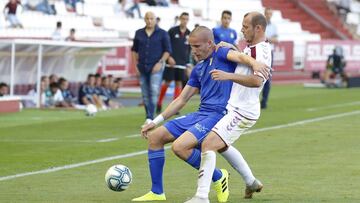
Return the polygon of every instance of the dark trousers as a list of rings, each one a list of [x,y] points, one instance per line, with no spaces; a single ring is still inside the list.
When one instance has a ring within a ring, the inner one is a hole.
[[[270,77],[264,85],[262,93],[261,108],[265,108],[267,107],[267,103],[271,87],[271,79]]]
[[[267,108],[267,103],[271,87],[271,77],[269,77],[269,78],[264,85],[262,92],[261,108],[263,108],[261,109]],[[272,60],[271,63],[271,67],[273,67],[273,61],[274,57],[273,54],[273,50],[271,53]]]

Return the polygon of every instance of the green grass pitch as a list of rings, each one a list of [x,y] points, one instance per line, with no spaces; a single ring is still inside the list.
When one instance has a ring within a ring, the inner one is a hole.
[[[134,107],[98,113],[95,117],[86,117],[82,111],[27,110],[14,114],[0,115],[0,196],[0,202],[114,202],[130,202],[132,198],[145,194],[151,188],[146,153],[141,154],[48,173],[31,175],[4,180],[1,179],[5,177],[75,164],[105,158],[147,150],[146,140],[133,135],[139,134],[140,126],[144,120],[143,108]],[[336,203],[349,202],[360,202],[360,89],[306,89],[300,86],[292,85],[289,86],[273,86],[268,109],[262,112],[261,118],[252,130],[259,130],[241,137],[235,144],[251,166],[254,173],[264,184],[264,190],[251,200],[242,200],[244,184],[240,176],[218,155],[216,166],[230,170],[230,203],[246,202],[332,202]],[[196,171],[175,156],[171,151],[167,150],[164,176],[165,192],[169,203],[183,202],[195,193],[197,175]],[[107,169],[114,164],[123,164],[129,167],[133,174],[133,182],[128,190],[121,192],[113,192],[106,188],[104,181],[104,175]],[[182,114],[196,110],[198,103],[198,96],[183,110]],[[215,192],[211,190],[210,197],[211,202],[216,202]]]

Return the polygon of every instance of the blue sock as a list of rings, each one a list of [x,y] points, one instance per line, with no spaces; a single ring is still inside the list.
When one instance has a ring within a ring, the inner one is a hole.
[[[192,153],[191,154],[186,161],[186,162],[194,168],[198,170],[200,168],[201,154],[200,150],[198,149],[193,149]],[[215,168],[212,178],[213,183],[214,182],[218,180],[222,177],[222,173],[221,173],[220,169]]]
[[[150,150],[149,148],[148,152],[148,156],[149,166],[152,183],[152,187],[151,191],[154,193],[158,194],[162,194],[163,192],[163,171],[165,160],[165,156],[164,149],[154,150]]]

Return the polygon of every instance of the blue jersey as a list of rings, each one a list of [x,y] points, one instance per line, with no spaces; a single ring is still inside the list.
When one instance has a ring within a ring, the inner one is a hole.
[[[85,84],[81,86],[79,90],[79,103],[81,104],[85,104],[82,102],[82,98],[84,97],[88,97],[86,98],[93,102],[93,98],[92,97],[97,94],[97,92],[96,88]]]
[[[233,29],[229,28],[225,28],[221,26],[219,27],[213,28],[214,40],[214,41],[216,44],[222,41],[230,43],[235,45],[237,37],[237,32]]]
[[[216,81],[211,78],[210,71],[214,69],[222,70],[228,72],[234,72],[237,65],[236,63],[227,60],[227,54],[230,49],[221,47],[216,51],[218,52],[213,52],[211,56],[196,65],[193,70],[188,81],[187,85],[198,88],[200,92],[201,101],[199,111],[211,112],[215,112],[222,113],[226,111],[226,107],[230,94],[232,86],[232,81]]]

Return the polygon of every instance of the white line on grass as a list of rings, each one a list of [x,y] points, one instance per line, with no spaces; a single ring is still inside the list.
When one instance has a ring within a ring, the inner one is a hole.
[[[57,167],[55,167],[38,171],[22,173],[8,176],[0,177],[0,181],[3,181],[17,178],[27,176],[40,174],[44,174],[58,171],[75,168],[88,165],[104,162],[112,160],[125,158],[132,157],[139,155],[146,154],[147,152],[147,150],[142,150],[144,151],[133,152],[135,153],[130,153],[122,155],[113,156],[84,162],[73,164]],[[167,146],[166,149],[167,149],[171,146]]]
[[[108,142],[112,142],[117,140],[120,138],[109,138],[107,139],[101,139],[96,141],[96,142],[103,143]]]
[[[132,135],[124,136],[127,138],[131,138],[140,137],[142,135],[138,134],[134,134]]]
[[[142,150],[144,151],[140,151],[126,154],[108,157],[103,158],[79,163],[62,166],[47,169],[31,172],[27,172],[13,175],[0,177],[0,181],[3,181],[27,176],[50,173],[63,170],[75,168],[88,165],[119,159],[132,157],[145,154],[147,153],[147,150]],[[286,124],[269,127],[247,131],[245,134],[251,134],[266,131],[296,126],[298,125],[302,125],[315,122],[326,120],[353,115],[360,114],[360,111],[352,111],[354,112],[349,112],[345,113],[337,114],[326,116],[310,119],[295,122]],[[164,148],[169,150],[170,145]]]
[[[322,110],[326,109],[339,108],[347,106],[351,106],[358,105],[360,104],[360,101],[356,101],[356,102],[345,103],[332,105],[325,106],[314,108],[307,108],[306,111],[311,111],[309,112],[314,111]]]

